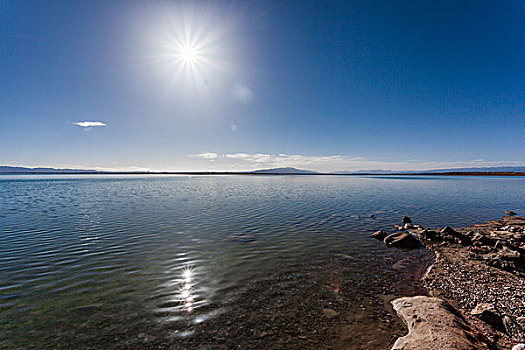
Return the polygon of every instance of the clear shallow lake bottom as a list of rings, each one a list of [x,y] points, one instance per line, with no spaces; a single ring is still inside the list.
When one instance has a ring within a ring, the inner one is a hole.
[[[230,348],[236,346],[259,348],[321,347],[324,342],[333,342],[343,316],[327,317],[323,309],[348,310],[368,307],[362,304],[390,291],[381,287],[388,278],[380,279],[399,259],[426,260],[424,250],[408,253],[386,248],[368,236],[377,229],[388,229],[406,215],[425,227],[464,226],[503,216],[505,209],[525,213],[525,179],[517,177],[450,177],[282,176],[96,176],[86,175],[36,176],[0,176],[0,348]],[[295,323],[298,329],[285,333],[274,325],[285,325]],[[236,339],[222,328],[243,332]],[[315,329],[324,330],[325,335],[315,335]]]

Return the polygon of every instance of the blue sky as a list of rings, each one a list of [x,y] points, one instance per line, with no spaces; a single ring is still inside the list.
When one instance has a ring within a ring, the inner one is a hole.
[[[0,164],[9,165],[115,169],[188,170],[242,170],[287,166],[325,171],[375,169],[421,169],[451,167],[525,165],[525,3],[521,1],[348,1],[199,1],[195,2],[89,1],[0,1]]]

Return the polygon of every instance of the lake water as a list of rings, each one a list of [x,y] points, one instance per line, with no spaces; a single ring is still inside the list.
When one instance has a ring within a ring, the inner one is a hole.
[[[408,254],[387,248],[368,236],[377,229],[389,229],[406,215],[425,227],[464,226],[503,216],[505,208],[523,214],[525,210],[525,178],[503,177],[259,176],[23,176],[0,176],[0,348],[12,348],[189,347],[197,331],[203,335],[218,317],[228,320],[228,313],[242,312],[236,323],[250,322],[250,314],[236,309],[236,298],[251,299],[271,288],[274,278],[283,286],[287,269],[293,270],[304,262],[307,270],[312,272],[316,265],[329,266],[336,255],[348,258],[337,261],[337,270],[350,266],[332,289],[345,296],[349,305],[357,304],[342,288],[350,279],[355,289],[371,297],[379,292],[374,282],[377,270]],[[276,314],[287,314],[285,305],[272,311]],[[290,288],[300,292],[300,286],[289,280]],[[316,279],[314,274],[303,280],[309,282]],[[253,342],[244,348],[259,346]],[[321,310],[310,310],[314,316]],[[351,279],[359,275],[359,283]],[[243,324],[233,324],[238,330]]]

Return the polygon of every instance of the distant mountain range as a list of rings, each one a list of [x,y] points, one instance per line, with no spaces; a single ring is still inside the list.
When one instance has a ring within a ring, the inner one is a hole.
[[[291,167],[284,167],[282,168],[278,168],[264,169],[252,171],[251,173],[258,174],[313,174],[311,175],[317,174],[321,174],[318,172],[308,170],[298,169]]]
[[[398,171],[378,169],[371,170],[343,171],[332,172],[329,174],[335,174],[342,175],[347,174],[351,175],[360,174],[382,174],[386,175],[391,174],[425,174],[430,173],[434,174],[441,173],[467,173],[471,172],[476,173],[514,173],[525,172],[525,166],[509,166],[505,167],[485,167],[463,168],[434,169],[428,170],[412,170]],[[285,168],[279,168],[265,169],[253,171],[250,173],[261,174],[313,174],[311,175],[320,174],[325,174],[318,172],[287,167]]]
[[[45,168],[40,167],[36,168],[19,167],[5,166],[0,166],[0,173],[6,174],[13,173],[11,174],[32,173],[100,173],[96,170],[74,169],[67,169]]]
[[[504,167],[484,167],[462,168],[433,169],[431,170],[413,170],[397,171],[377,169],[373,170],[345,171],[332,172],[329,174],[336,174],[340,175],[371,174],[383,175],[394,174],[420,174],[459,173],[525,173],[525,166],[506,166]],[[97,174],[104,173],[108,174],[115,173],[157,173],[155,172],[117,172],[82,169],[75,169],[37,168],[18,167],[8,166],[0,166],[0,174],[59,174],[63,173],[84,174]],[[165,172],[168,173],[205,174],[234,174],[238,173],[243,174],[271,174],[294,175],[318,175],[327,174],[309,170],[299,169],[291,167],[283,167],[281,168],[262,169],[253,171],[241,172]]]
[[[482,173],[492,172],[497,173],[507,172],[511,173],[520,172],[525,172],[525,166],[507,166],[503,167],[482,167],[460,168],[431,169],[427,170],[412,170],[398,171],[378,169],[372,170],[346,171],[335,172],[338,174],[357,174],[361,173],[374,174],[417,174],[434,173],[432,174],[441,173],[452,173],[450,172],[459,173],[467,173],[471,172]]]
[[[504,167],[485,167],[463,168],[442,169],[430,170],[424,171],[427,172],[437,173],[448,172],[503,172],[525,172],[525,166],[508,166]]]

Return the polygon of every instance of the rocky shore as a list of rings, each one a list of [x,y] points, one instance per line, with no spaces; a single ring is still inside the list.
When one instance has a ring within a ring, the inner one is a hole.
[[[393,301],[394,309],[410,330],[407,336],[399,338],[392,349],[427,349],[432,338],[432,349],[524,349],[525,333],[525,217],[506,216],[501,219],[463,228],[452,228],[426,229],[412,223],[411,219],[404,217],[402,225],[394,225],[398,232],[388,235],[383,231],[378,231],[372,236],[384,241],[386,245],[403,249],[414,249],[424,246],[435,254],[435,260],[423,278],[423,284],[430,296],[421,297],[401,298]]]

